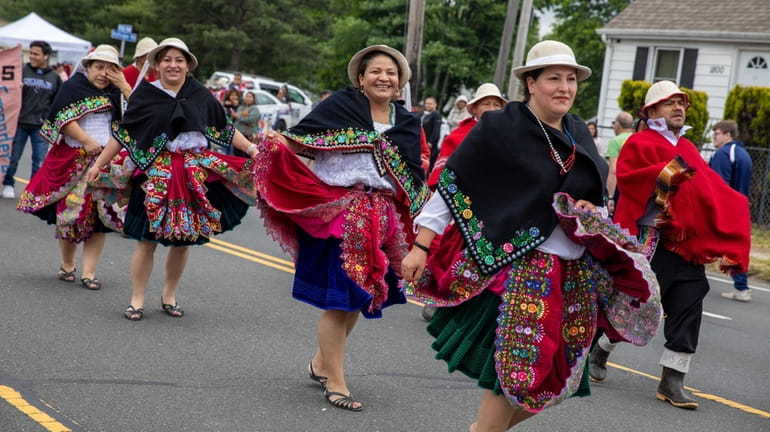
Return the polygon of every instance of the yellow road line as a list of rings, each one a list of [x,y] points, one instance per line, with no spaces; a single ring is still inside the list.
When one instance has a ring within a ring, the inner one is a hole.
[[[49,431],[54,432],[72,432],[72,430],[51,417],[26,401],[19,392],[8,386],[0,385],[0,398],[4,399],[13,406]]]
[[[205,246],[227,253],[276,269],[292,274],[294,273],[293,263],[289,261],[256,251],[237,245],[212,238]],[[696,396],[738,409],[747,413],[770,419],[770,412],[763,411],[749,406],[714,395],[702,392],[699,390],[686,386],[684,387]],[[609,366],[634,374],[654,380],[659,381],[658,377],[617,364],[608,361]],[[411,299],[407,299],[408,302],[423,307],[423,303]]]
[[[684,386],[684,388],[691,392],[695,396],[699,397],[734,408],[738,409],[747,413],[757,415],[764,418],[770,419],[770,412],[761,410],[715,395],[709,394],[688,386]],[[624,371],[651,379],[657,381],[661,380],[658,377],[617,364],[611,362],[607,362],[607,365]]]

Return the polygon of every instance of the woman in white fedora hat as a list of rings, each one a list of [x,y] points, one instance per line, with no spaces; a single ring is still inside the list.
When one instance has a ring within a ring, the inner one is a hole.
[[[22,193],[17,208],[21,211],[34,214],[49,223],[56,225],[56,237],[59,241],[61,260],[57,279],[73,283],[76,279],[75,257],[78,243],[83,243],[83,260],[80,281],[83,286],[92,290],[99,290],[103,284],[95,277],[105,240],[105,232],[122,229],[122,216],[102,200],[96,199],[87,189],[86,174],[89,166],[109,141],[112,122],[120,120],[122,113],[121,90],[123,96],[128,97],[130,89],[122,74],[117,50],[109,45],[99,45],[81,61],[77,72],[62,85],[53,102],[49,117],[41,127],[41,135],[52,145],[41,167]]]
[[[583,120],[570,113],[579,82],[590,76],[590,69],[577,63],[570,47],[557,41],[541,41],[529,51],[526,64],[513,70],[524,86],[524,102],[509,102],[502,110],[486,112],[449,159],[439,176],[436,193],[414,221],[418,232],[415,245],[429,245],[437,234],[442,234],[441,245],[428,253],[419,246],[412,249],[401,265],[407,293],[438,307],[428,327],[438,358],[446,361],[450,371],[460,370],[486,389],[471,432],[503,431],[581,391],[581,379],[594,332],[600,322],[614,324],[609,332],[641,345],[653,336],[660,316],[660,305],[637,309],[629,303],[654,300],[655,280],[643,254],[629,252],[636,240],[624,234],[597,210],[604,202],[607,165],[597,151]],[[614,319],[616,313],[622,313],[630,327]],[[637,310],[644,310],[649,316],[637,316]],[[602,269],[604,261],[614,264]]]
[[[197,66],[197,59],[179,38],[167,38],[149,53],[149,60],[158,70],[160,79],[151,83],[142,80],[133,92],[123,119],[113,131],[111,140],[88,173],[95,186],[113,183],[117,186],[127,187],[128,200],[124,232],[128,237],[138,240],[131,264],[132,297],[123,317],[136,322],[143,317],[146,287],[152,271],[154,254],[158,244],[170,246],[166,261],[166,275],[160,303],[162,311],[177,319],[185,313],[176,301],[176,292],[189,257],[189,246],[207,243],[211,236],[232,229],[239,224],[249,205],[254,204],[253,160],[215,153],[209,149],[210,145],[233,146],[253,156],[257,149],[227,119],[221,105],[205,86],[188,74]],[[113,164],[107,172],[102,170],[121,149],[125,149],[132,162],[122,166]],[[138,168],[139,174],[133,175],[132,167]]]
[[[309,377],[322,385],[326,399],[335,407],[359,412],[364,406],[350,394],[344,372],[344,361],[346,342],[360,315],[366,318],[380,318],[385,307],[406,301],[398,287],[399,265],[408,248],[411,219],[427,200],[429,192],[425,185],[420,156],[420,119],[395,101],[411,75],[405,56],[393,48],[383,45],[374,45],[361,50],[350,59],[347,71],[352,87],[333,93],[297,125],[284,134],[269,131],[260,144],[257,183],[262,206],[267,209],[265,221],[268,230],[282,235],[276,236],[294,256],[296,270],[292,296],[322,310],[317,329],[318,347],[308,366]],[[297,157],[296,153],[314,158],[314,162],[310,168]]]

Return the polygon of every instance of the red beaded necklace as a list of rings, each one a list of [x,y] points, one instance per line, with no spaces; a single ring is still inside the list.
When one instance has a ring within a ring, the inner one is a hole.
[[[554,147],[548,134],[542,122],[541,121],[528,104],[527,107],[535,118],[545,136],[550,148],[550,155],[552,160],[560,166],[560,175],[564,175],[570,171],[574,165],[576,156],[576,145],[574,140],[570,134],[566,132],[572,145],[572,151],[569,157],[564,161]]]

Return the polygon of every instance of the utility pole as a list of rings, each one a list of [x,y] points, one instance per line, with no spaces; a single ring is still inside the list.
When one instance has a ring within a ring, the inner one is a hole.
[[[412,72],[412,77],[409,84],[411,97],[415,101],[417,97],[417,87],[421,81],[420,62],[423,35],[424,19],[426,0],[409,0],[409,11],[407,32],[405,46],[405,56]]]
[[[532,0],[523,0],[523,2],[520,16],[517,35],[512,64],[512,68],[519,66],[521,65],[528,34],[530,24],[532,9]],[[507,95],[509,100],[519,100],[519,81],[515,76],[512,69],[511,70]]]
[[[494,83],[499,89],[503,88],[507,66],[507,62],[510,54],[514,27],[519,5],[519,0],[508,0],[508,4],[505,21],[498,54],[496,69],[494,77]]]

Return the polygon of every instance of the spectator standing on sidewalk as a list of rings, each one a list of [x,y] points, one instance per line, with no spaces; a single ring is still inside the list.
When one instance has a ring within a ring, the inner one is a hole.
[[[455,130],[460,124],[464,120],[473,116],[469,111],[468,102],[467,97],[463,95],[459,95],[456,99],[453,107],[450,111],[447,117],[447,122],[450,129],[450,132]]]
[[[752,170],[752,161],[742,142],[738,140],[738,131],[737,124],[730,120],[724,120],[716,123],[712,128],[713,132],[713,143],[716,150],[711,159],[709,164],[725,181],[728,185],[748,198],[750,189]],[[751,294],[747,282],[747,272],[732,274],[735,290],[721,294],[722,297],[742,302],[750,302]]]
[[[605,155],[607,157],[609,165],[609,171],[607,181],[607,189],[609,198],[607,207],[610,215],[614,215],[614,209],[618,194],[617,187],[617,159],[622,146],[628,138],[634,132],[632,115],[626,112],[620,112],[616,117],[612,124],[616,136],[611,139],[608,143]]]
[[[51,46],[46,41],[32,41],[29,47],[29,62],[22,67],[22,79],[23,83],[21,108],[16,132],[12,146],[11,157],[3,182],[2,198],[15,199],[15,175],[28,138],[32,146],[32,164],[30,178],[34,175],[40,167],[48,149],[48,144],[39,133],[42,126],[48,114],[53,100],[63,82],[57,71],[49,67],[48,61],[52,50]]]
[[[442,116],[437,109],[437,100],[433,97],[426,97],[424,104],[424,113],[422,116],[422,124],[430,150],[430,160],[428,172],[432,170],[436,159],[438,155],[441,135]]]

